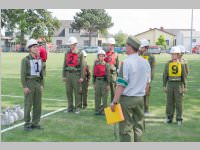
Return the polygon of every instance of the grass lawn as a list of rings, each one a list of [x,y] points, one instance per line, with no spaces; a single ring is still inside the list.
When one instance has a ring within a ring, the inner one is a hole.
[[[150,116],[146,118],[146,129],[143,137],[143,141],[148,142],[169,142],[173,141],[174,142],[184,141],[195,142],[200,141],[200,127],[199,129],[200,121],[200,82],[199,78],[200,74],[200,55],[185,55],[184,57],[189,61],[190,71],[188,78],[188,91],[184,98],[184,108],[183,112],[184,122],[182,126],[178,126],[174,123],[169,125],[164,124],[163,122],[165,118],[165,111],[166,97],[162,90],[162,75],[165,63],[170,59],[170,55],[166,54],[159,55],[155,55],[157,64],[156,67],[156,73],[152,84],[152,88],[150,100]],[[78,115],[72,114],[68,114],[61,112],[56,113],[41,120],[41,124],[45,129],[41,131],[35,130],[31,132],[24,132],[22,126],[6,132],[1,135],[3,142],[29,142],[33,141],[48,142],[69,142],[74,141],[79,142],[113,142],[119,140],[114,138],[113,127],[106,124],[105,116],[94,116],[94,93],[92,84],[90,84],[88,96],[88,102],[89,106],[87,110],[83,111]],[[63,83],[61,74],[64,57],[64,54],[60,53],[50,53],[47,63],[47,75],[45,79],[45,87],[43,95],[43,104],[42,113],[45,114],[54,111],[58,109],[67,107],[67,102],[65,92],[65,88]],[[23,94],[20,81],[20,68],[21,60],[27,53],[2,53],[2,95],[22,96],[17,98],[13,97],[2,96],[2,109],[13,106],[17,104],[23,105]],[[95,57],[96,59],[96,54],[88,54],[88,60],[91,70]],[[126,56],[124,55],[120,55],[120,61]],[[4,126],[2,129],[8,128]],[[110,102],[110,97],[107,101]],[[53,99],[58,99],[59,101]]]

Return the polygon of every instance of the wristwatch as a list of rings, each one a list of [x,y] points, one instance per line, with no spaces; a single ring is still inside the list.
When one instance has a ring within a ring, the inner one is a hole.
[[[114,102],[114,101],[113,99],[112,104],[118,104],[118,102]]]

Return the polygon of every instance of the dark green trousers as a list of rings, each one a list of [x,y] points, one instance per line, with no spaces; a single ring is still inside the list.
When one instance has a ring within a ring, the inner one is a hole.
[[[88,91],[88,81],[86,80],[84,80],[82,84],[82,88],[81,99],[81,106],[82,106],[85,107],[83,106],[87,107],[87,103]]]
[[[31,92],[29,94],[25,95],[24,102],[24,117],[25,125],[23,126],[27,127],[33,125],[38,125],[40,121],[42,105],[41,96],[42,98],[41,83],[37,81],[34,79],[29,79],[27,83],[27,85]],[[32,111],[32,122],[31,119],[31,109]]]
[[[149,112],[149,100],[151,87],[150,85],[149,94],[145,95],[144,98],[144,112]]]
[[[80,76],[80,72],[71,72],[67,71],[66,76],[67,76],[66,79],[67,77],[66,84],[66,92],[68,103],[68,110],[73,110],[74,106],[73,101],[74,97],[75,97],[75,109],[79,109],[81,106],[81,99],[82,87],[81,83],[79,83]],[[74,96],[72,95],[76,95]]]
[[[142,141],[142,137],[144,130],[144,111],[143,107],[144,103],[143,100],[143,96],[139,97],[135,97],[121,96],[119,101],[121,105],[123,113],[125,120],[119,123],[119,132],[120,142],[138,142]]]
[[[107,107],[108,92],[107,85],[106,81],[103,79],[99,79],[101,80],[96,79],[95,82],[95,112],[103,113],[101,112],[103,112],[105,107]]]
[[[180,92],[181,86],[182,88],[182,83],[178,81],[168,81],[167,88],[167,99],[166,110],[166,114],[168,119],[173,120],[175,109],[176,111],[176,121],[182,121],[182,114],[183,108],[182,104],[183,98],[183,93]]]

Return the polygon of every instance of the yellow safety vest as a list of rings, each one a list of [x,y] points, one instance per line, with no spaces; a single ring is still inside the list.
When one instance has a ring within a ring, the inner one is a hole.
[[[173,62],[169,63],[169,65],[168,72],[169,80],[176,81],[180,81],[181,80],[182,68],[181,63],[179,62]]]
[[[148,61],[149,60],[149,56],[145,55],[141,55],[142,57]]]

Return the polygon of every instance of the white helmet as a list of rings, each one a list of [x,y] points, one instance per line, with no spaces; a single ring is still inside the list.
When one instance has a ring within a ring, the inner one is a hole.
[[[181,53],[185,53],[186,51],[184,46],[183,45],[179,45],[177,46],[181,49]]]
[[[104,50],[100,50],[97,52],[97,56],[100,55],[105,55],[105,51]]]
[[[98,47],[98,51],[103,50],[102,47]]]
[[[150,45],[149,41],[145,39],[141,39],[140,42],[141,42],[141,46],[139,47],[143,47],[148,46]]]
[[[181,49],[177,46],[175,46],[171,48],[170,53],[181,53]]]
[[[83,56],[85,56],[86,58],[87,54],[84,50],[83,50],[82,49]]]
[[[33,45],[38,45],[38,44],[37,40],[33,39],[31,39],[27,41],[27,48],[29,48]]]
[[[115,44],[115,39],[113,38],[108,38],[107,43],[110,44]]]
[[[77,40],[75,37],[70,37],[68,40],[67,45],[71,45],[79,42]]]

